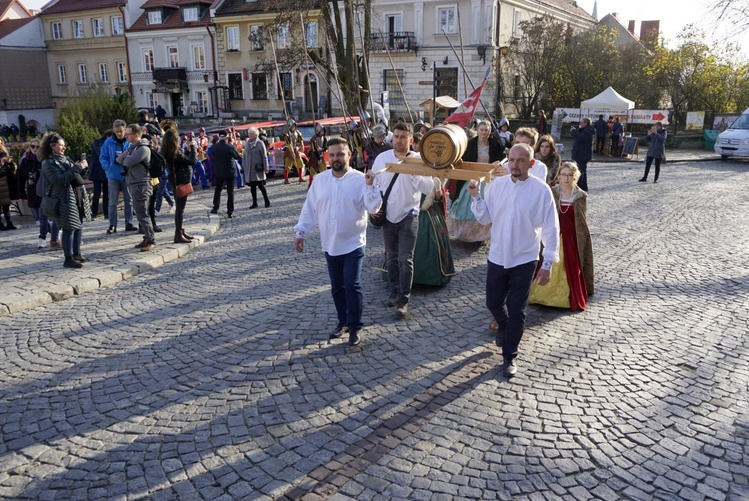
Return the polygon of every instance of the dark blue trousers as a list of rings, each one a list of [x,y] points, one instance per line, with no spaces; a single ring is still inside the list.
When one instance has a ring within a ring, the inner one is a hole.
[[[325,253],[331,283],[332,293],[338,319],[338,326],[348,326],[350,333],[362,329],[363,296],[361,282],[361,276],[365,247],[361,247],[351,252],[337,257]]]
[[[536,271],[537,261],[533,261],[507,269],[488,261],[486,292],[486,304],[499,326],[499,331],[504,333],[503,346],[503,355],[505,359],[513,359],[517,356],[519,343],[523,335],[527,307],[531,284]]]

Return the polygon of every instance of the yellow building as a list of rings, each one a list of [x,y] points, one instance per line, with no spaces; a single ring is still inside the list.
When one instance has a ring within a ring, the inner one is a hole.
[[[244,0],[223,0],[214,4],[212,19],[216,28],[217,67],[219,84],[224,90],[218,106],[223,114],[239,117],[266,118],[270,115],[275,119],[284,119],[283,105],[285,101],[290,115],[295,118],[311,118],[312,110],[317,118],[327,110],[330,101],[327,80],[322,73],[318,75],[313,65],[306,62],[301,44],[303,39],[306,48],[324,52],[325,42],[323,36],[319,10],[312,10],[304,13],[304,24],[300,16],[287,13],[288,21],[278,24],[278,12],[267,12],[267,7],[258,2],[248,2]],[[275,46],[283,92],[281,97],[274,63],[273,46]]]
[[[125,38],[125,27],[122,8],[127,0],[58,0],[47,5],[40,14],[45,37],[53,103],[57,110],[64,106],[70,98],[74,98],[84,92],[102,88],[112,93],[129,92],[129,77]]]

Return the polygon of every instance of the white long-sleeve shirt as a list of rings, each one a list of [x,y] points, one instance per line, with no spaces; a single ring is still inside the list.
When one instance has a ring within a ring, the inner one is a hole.
[[[334,176],[332,170],[327,170],[317,175],[309,190],[297,224],[294,228],[297,235],[302,237],[319,226],[320,230],[322,251],[332,256],[344,255],[366,245],[367,213],[379,211],[381,204],[381,198],[377,189],[373,186],[366,186],[364,173],[351,169],[341,178]]]
[[[435,190],[435,180],[427,176],[401,174],[395,182],[388,198],[386,216],[387,220],[393,223],[401,222],[410,212],[414,216],[418,215],[422,193],[428,194]],[[395,163],[399,161],[394,150],[389,150],[378,154],[371,169],[375,173],[386,169],[386,163]],[[390,172],[384,172],[376,177],[374,183],[384,196],[392,179],[395,174]],[[409,157],[419,158],[419,153],[409,152]]]
[[[471,209],[479,223],[484,224],[492,223],[491,234],[491,241],[488,258],[490,262],[505,268],[515,267],[538,259],[541,241],[544,245],[543,256],[545,263],[558,262],[559,225],[557,211],[551,190],[546,183],[533,176],[529,176],[525,181],[513,181],[512,176],[504,176],[493,180],[486,187],[483,197],[479,196],[473,198]]]

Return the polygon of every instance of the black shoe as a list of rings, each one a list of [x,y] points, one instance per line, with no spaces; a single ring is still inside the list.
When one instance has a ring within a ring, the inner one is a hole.
[[[210,214],[218,214],[218,209],[214,209],[210,211]]]
[[[5,225],[1,222],[0,223],[0,231],[6,231],[7,229]]]
[[[389,297],[384,302],[385,306],[391,307],[395,306],[397,303],[398,298],[398,294],[396,293],[391,293]]]
[[[106,232],[106,234],[110,235],[111,234],[117,233],[117,231],[116,226],[111,226],[111,224]]]
[[[164,231],[161,228],[154,225],[153,228],[154,233],[158,233]]]
[[[361,339],[359,335],[359,331],[354,331],[349,333],[349,341],[348,343],[350,347],[356,346],[360,344],[361,343]]]
[[[257,203],[253,203],[249,208],[250,209],[254,209],[258,207]]]
[[[268,200],[266,203],[265,201],[265,207],[267,208],[271,206],[271,204]]]
[[[85,263],[89,261],[88,259],[84,257],[80,254],[74,254],[72,259],[77,262],[80,263]]]
[[[11,223],[13,222],[8,221],[6,225],[6,229],[9,230],[14,230],[18,229]]]
[[[338,325],[340,326],[337,326],[334,332],[330,334],[329,339],[335,339],[339,338],[345,333],[349,332],[348,326],[342,325]]]
[[[642,178],[637,181],[641,182],[646,182],[647,180],[646,178]]]
[[[139,229],[132,224],[130,223],[129,222],[126,226],[125,231],[138,231]]]
[[[64,264],[63,266],[67,268],[71,268],[76,269],[82,268],[83,266],[82,264],[76,261],[72,257],[70,258],[65,258]]]
[[[505,359],[503,366],[503,371],[506,377],[510,378],[514,376],[517,372],[517,366],[514,359]]]
[[[657,183],[659,181],[656,179],[654,179],[653,183]]]
[[[233,214],[227,214],[227,218],[232,219],[233,219],[234,215],[233,217]]]

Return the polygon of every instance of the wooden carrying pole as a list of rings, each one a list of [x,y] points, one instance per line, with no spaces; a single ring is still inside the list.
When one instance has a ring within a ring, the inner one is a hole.
[[[390,63],[392,69],[394,73],[395,78],[404,100],[410,118],[412,123],[414,123],[414,116],[408,102],[406,95],[404,91],[399,77],[392,58],[387,42],[384,42],[385,47]],[[380,30],[378,30],[380,34],[383,41],[385,40],[384,33]]]
[[[462,61],[453,45],[449,39],[444,29],[442,31],[450,46],[461,67],[463,71],[465,76],[467,76],[469,82],[475,91],[476,88]],[[487,116],[490,116],[490,114],[481,100],[481,99],[478,100]]]
[[[306,44],[307,43],[305,26],[304,19],[302,13],[300,13],[301,26],[302,32],[302,45],[305,56],[306,67],[306,72],[308,92],[309,97],[310,101],[310,108],[312,116],[313,123],[316,122],[315,111],[315,106],[316,104],[313,100],[312,89],[310,75],[311,60],[310,60]],[[317,133],[314,130],[313,133]]]
[[[288,125],[289,118],[288,111],[286,107],[284,93],[283,84],[281,79],[280,72],[277,59],[275,46],[272,35],[270,38],[271,42],[277,79],[279,91],[281,97],[285,119]]]

